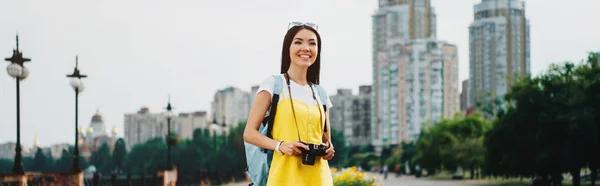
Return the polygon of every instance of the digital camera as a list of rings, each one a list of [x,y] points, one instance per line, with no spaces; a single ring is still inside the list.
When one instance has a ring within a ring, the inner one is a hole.
[[[304,144],[308,146],[309,148],[309,150],[303,149],[305,148],[300,148],[302,152],[302,163],[306,165],[314,165],[315,161],[317,156],[322,156],[326,155],[326,151],[328,147],[324,145],[314,144],[309,144],[302,142]]]

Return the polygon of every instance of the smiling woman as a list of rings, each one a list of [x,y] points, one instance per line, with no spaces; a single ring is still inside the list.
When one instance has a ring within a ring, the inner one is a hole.
[[[316,29],[317,25],[310,23],[303,23],[293,22],[284,39],[282,48],[281,69],[281,74],[270,76],[264,79],[259,88],[244,131],[244,142],[267,150],[267,160],[268,172],[265,176],[268,181],[254,184],[259,185],[334,185],[328,163],[333,157],[335,152],[331,141],[330,128],[327,124],[329,120],[329,109],[333,106],[325,90],[319,85],[320,59],[322,41]],[[265,120],[265,115],[270,108],[274,109],[270,115],[276,115],[267,119],[271,119],[265,133],[261,124]],[[253,167],[249,163],[255,163],[248,159],[250,175],[254,172]],[[284,88],[280,87],[280,82],[284,82]]]

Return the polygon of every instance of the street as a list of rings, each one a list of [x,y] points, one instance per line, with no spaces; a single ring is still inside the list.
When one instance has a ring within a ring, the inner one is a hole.
[[[442,180],[434,180],[422,179],[418,179],[412,176],[403,176],[396,178],[394,174],[389,174],[388,179],[384,180],[382,185],[385,186],[481,186],[486,184],[483,184],[471,181],[464,181]],[[379,175],[379,179],[382,179],[384,177],[380,176]]]
[[[370,174],[370,176],[377,176],[378,180],[383,180],[383,184],[380,185],[385,186],[484,186],[489,185],[476,181],[471,181],[467,180],[463,181],[443,180],[438,180],[418,179],[413,176],[401,176],[397,178],[394,174],[389,174],[388,179],[384,180],[383,179],[383,176],[379,174]],[[230,184],[227,186],[246,186],[250,183],[236,183],[234,184]]]

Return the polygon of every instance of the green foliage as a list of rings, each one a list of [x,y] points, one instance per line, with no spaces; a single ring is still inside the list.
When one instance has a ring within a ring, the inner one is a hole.
[[[467,117],[456,117],[451,120],[444,119],[440,121],[436,122],[429,126],[425,126],[420,137],[415,144],[414,154],[411,159],[412,163],[421,167],[429,172],[435,172],[444,169],[450,171],[455,171],[458,167],[476,169],[483,167],[484,161],[484,155],[485,149],[483,145],[483,137],[485,133],[491,129],[491,124],[479,115],[471,115]],[[407,153],[401,159],[407,159],[406,155],[412,155]]]
[[[333,159],[329,161],[330,167],[336,167],[341,168],[348,159],[349,149],[346,145],[346,141],[343,134],[343,131],[337,131],[336,129],[332,128],[331,127],[332,144],[334,145],[335,155]]]
[[[15,162],[11,159],[0,159],[0,173],[8,173],[10,172],[12,167],[14,163]]]
[[[380,166],[379,157],[377,157],[374,153],[370,152],[365,152],[367,153],[357,153],[352,155],[347,161],[345,165],[345,167],[350,167],[354,166],[361,167],[365,170],[369,170],[372,168],[370,167]]]
[[[126,150],[125,141],[121,138],[120,138],[115,142],[112,157],[113,169],[116,170],[123,170],[124,166],[124,162],[126,157],[127,152]]]
[[[597,64],[597,54],[589,54],[588,62],[577,65],[570,62],[552,64],[547,72],[537,77],[524,77],[512,86],[510,91],[505,97],[506,102],[510,104],[505,112],[498,112],[493,122],[493,129],[486,134],[485,143],[487,150],[485,158],[487,174],[500,176],[534,176],[551,177],[553,182],[560,182],[562,173],[569,172],[574,176],[573,185],[579,185],[579,170],[584,167],[590,167],[594,173],[599,168],[600,142],[600,113],[600,69]]]
[[[46,155],[41,148],[38,148],[35,153],[33,161],[29,169],[30,171],[37,172],[41,172],[50,171],[53,167],[53,162],[52,158]]]
[[[56,160],[54,168],[53,167],[52,171],[65,172],[71,171],[73,162],[74,155],[73,157],[72,151],[70,151],[67,149],[63,149],[61,156],[58,160]],[[73,150],[72,147],[71,150]]]
[[[97,171],[103,174],[110,174],[113,167],[112,164],[112,158],[109,145],[106,143],[104,143],[93,153],[90,159],[91,164],[95,166]]]

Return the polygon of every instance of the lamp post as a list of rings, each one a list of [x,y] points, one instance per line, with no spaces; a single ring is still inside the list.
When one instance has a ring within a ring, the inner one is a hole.
[[[73,74],[67,75],[67,77],[71,78],[70,84],[75,91],[75,143],[74,154],[72,171],[75,172],[80,172],[81,170],[79,166],[79,152],[78,148],[79,144],[78,142],[79,138],[78,133],[79,135],[78,126],[78,94],[84,90],[84,85],[81,79],[87,77],[87,75],[80,74],[80,72],[78,68],[78,56],[76,56],[76,66],[75,66]]]
[[[12,169],[12,173],[17,174],[24,174],[24,170],[22,164],[22,159],[20,137],[20,81],[28,77],[29,71],[24,65],[23,67],[24,62],[32,61],[28,58],[24,58],[22,52],[19,51],[19,47],[18,34],[16,37],[16,49],[13,50],[13,55],[9,58],[5,58],[5,60],[11,63],[7,68],[8,74],[16,79],[16,98],[17,102],[16,107],[16,111],[17,119],[16,117],[17,127],[17,142],[15,150],[16,154],[15,153],[14,164]]]
[[[174,139],[171,139],[171,129],[170,131],[171,118],[173,115],[172,111],[173,107],[171,105],[170,100],[170,96],[169,94],[168,104],[166,108],[167,112],[166,114],[167,118],[167,134],[166,138],[167,142],[167,155],[167,169],[170,170],[172,169],[171,158],[171,147]]]

